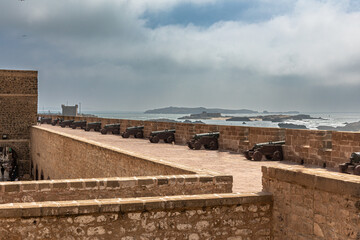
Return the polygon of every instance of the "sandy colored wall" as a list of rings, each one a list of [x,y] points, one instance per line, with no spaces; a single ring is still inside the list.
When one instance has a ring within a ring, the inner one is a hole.
[[[0,146],[5,146],[12,147],[16,152],[18,156],[18,163],[19,175],[30,174],[29,138],[30,140],[30,127],[36,124],[37,110],[37,71],[0,70],[0,137],[4,134],[9,135],[7,140],[0,139]]]
[[[195,174],[194,171],[176,167],[167,163],[158,161],[151,161],[142,157],[131,154],[115,149],[103,146],[96,143],[84,141],[83,139],[78,139],[73,136],[63,134],[61,135],[50,130],[45,130],[34,126],[31,130],[31,153],[34,170],[33,175],[44,176],[44,179],[61,179],[84,178],[126,177],[139,176],[172,175],[191,174]]]
[[[232,193],[232,176],[187,175],[174,175],[172,176],[152,176],[140,177],[118,178],[105,178],[58,180],[28,181],[26,182],[19,181],[15,182],[0,182],[0,204],[12,203],[54,201],[79,200],[119,198],[183,195],[219,193]]]
[[[271,212],[272,208],[271,195],[263,194],[218,194],[212,195],[177,196],[162,198],[113,199],[89,201],[27,203],[8,205],[0,205],[0,235],[5,239],[119,239],[242,239],[262,240],[271,239],[272,234],[271,225]]]
[[[273,219],[274,239],[304,240],[313,239],[360,239],[360,178],[357,176],[331,172],[321,169],[308,169],[297,166],[289,167],[263,167],[263,184],[264,190],[273,194],[274,203],[273,212]]]

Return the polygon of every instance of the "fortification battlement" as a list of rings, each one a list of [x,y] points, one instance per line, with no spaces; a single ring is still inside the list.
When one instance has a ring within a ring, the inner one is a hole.
[[[176,129],[175,136],[176,144],[185,144],[191,139],[194,134],[209,132],[220,132],[219,145],[220,150],[232,151],[240,153],[251,148],[257,143],[273,141],[286,141],[283,150],[285,160],[308,165],[314,165],[332,169],[337,169],[338,165],[342,163],[347,162],[352,152],[360,151],[360,132],[340,132],[336,131],[289,129],[234,126],[183,123],[147,121],[122,119],[99,118],[95,117],[70,117],[54,115],[40,115],[45,117],[62,118],[66,120],[73,119],[76,121],[85,120],[88,122],[101,122],[102,125],[120,123],[120,132],[124,132],[127,127],[136,126],[144,126],[144,136],[148,138],[152,131],[168,129]]]

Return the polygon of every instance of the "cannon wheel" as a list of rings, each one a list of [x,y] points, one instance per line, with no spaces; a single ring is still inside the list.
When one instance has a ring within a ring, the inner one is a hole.
[[[194,149],[196,150],[200,150],[200,149],[202,145],[199,141],[197,141],[192,145],[194,145]]]
[[[343,164],[339,164],[339,172],[342,173],[347,173],[347,171],[348,165],[344,163]]]
[[[83,130],[88,131],[90,131],[90,129],[91,128],[87,127]]]
[[[122,135],[123,138],[129,138],[130,137],[130,133],[128,132],[124,132]]]
[[[61,125],[62,128],[65,128],[65,125]]]
[[[276,161],[280,161],[283,160],[283,157],[281,152],[279,151],[275,151],[273,155],[272,160]]]
[[[102,128],[95,128],[94,131],[99,132],[101,129]]]
[[[149,140],[153,143],[158,143],[159,141],[159,137],[158,136],[154,136]]]
[[[247,150],[246,152],[245,150],[244,155],[247,160],[252,160],[252,158]]]
[[[360,165],[357,165],[354,169],[354,175],[360,175]]]
[[[262,159],[263,154],[259,151],[255,151],[253,155],[253,160],[256,161],[261,161]]]
[[[74,125],[70,128],[75,129],[76,129],[76,125]]]
[[[143,133],[142,132],[138,132],[133,136],[136,138],[143,138]]]
[[[107,130],[105,129],[101,129],[100,133],[101,131],[101,134],[107,134]]]
[[[190,141],[189,143],[188,141],[188,146],[190,149],[194,149],[194,145],[192,141]]]
[[[217,150],[218,148],[218,144],[215,140],[211,140],[208,145],[208,149],[211,150]]]
[[[165,140],[164,138],[164,143],[166,139],[166,143],[170,143],[170,145],[173,141],[174,143],[174,137],[172,136],[168,136]]]

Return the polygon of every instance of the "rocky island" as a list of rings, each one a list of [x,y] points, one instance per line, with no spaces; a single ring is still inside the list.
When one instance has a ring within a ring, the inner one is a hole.
[[[225,120],[228,121],[265,121],[278,122],[282,122],[288,120],[299,120],[318,119],[323,119],[321,118],[314,118],[309,115],[305,114],[291,115],[285,115],[279,114],[281,115],[266,115],[262,116],[246,117],[232,117]]]
[[[224,117],[220,114],[222,113],[208,113],[205,111],[201,112],[203,113],[195,114],[190,114],[190,116],[184,116],[177,119],[211,119],[218,118],[222,118]]]

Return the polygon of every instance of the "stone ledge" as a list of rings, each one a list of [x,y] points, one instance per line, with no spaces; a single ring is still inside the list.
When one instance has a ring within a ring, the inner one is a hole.
[[[0,74],[5,73],[18,74],[22,74],[27,73],[27,74],[31,73],[35,76],[37,76],[38,72],[37,70],[16,70],[4,69],[0,69]]]
[[[156,186],[173,185],[196,184],[201,185],[211,183],[215,185],[218,184],[232,184],[233,180],[233,177],[229,175],[219,175],[215,176],[209,175],[197,175],[180,175],[158,176],[130,177],[99,178],[83,179],[50,180],[30,181],[0,182],[0,191],[1,193],[38,192],[47,192],[51,191],[55,192],[66,191],[99,190],[114,190],[134,187],[149,186],[149,185]]]
[[[324,169],[316,168],[307,168],[300,166],[285,166],[271,167],[263,166],[262,169],[263,174],[263,178],[268,179],[274,179],[280,181],[297,184],[303,186],[307,188],[329,192],[339,194],[346,194],[355,196],[360,198],[360,176],[328,171]]]
[[[159,197],[129,198],[101,199],[90,200],[47,202],[18,203],[0,204],[0,218],[33,217],[64,215],[85,214],[112,212],[131,212],[135,211],[162,210],[188,209],[229,205],[238,205],[256,203],[272,204],[272,195],[268,193],[233,193],[231,194],[214,194],[173,196]]]

